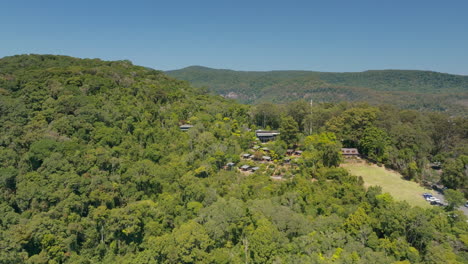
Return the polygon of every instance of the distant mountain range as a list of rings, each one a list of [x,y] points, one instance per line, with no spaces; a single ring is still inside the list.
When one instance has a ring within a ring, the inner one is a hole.
[[[226,97],[236,99],[244,103],[258,103],[264,101],[269,101],[278,103],[301,99],[310,100],[317,102],[364,101],[374,104],[392,104],[405,109],[432,110],[466,115],[468,108],[468,76],[455,75],[428,71],[406,70],[373,70],[362,72],[336,73],[330,72],[298,71],[269,71],[265,72],[253,71],[237,71],[221,69],[215,69],[199,66],[192,66],[185,68],[166,72],[169,76],[188,81],[194,86],[207,88],[211,91]]]

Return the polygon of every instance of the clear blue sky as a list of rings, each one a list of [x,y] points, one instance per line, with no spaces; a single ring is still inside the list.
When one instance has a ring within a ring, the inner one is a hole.
[[[413,69],[430,70],[468,75],[468,0],[438,0],[381,0],[265,1],[224,0],[208,1],[201,0],[183,1],[178,0],[166,1],[106,1],[102,0],[54,1],[43,0],[25,1],[0,1],[0,57],[24,53],[59,54],[88,58],[100,58],[108,60],[128,59],[137,64],[163,70],[175,69],[193,65],[244,70],[298,69],[324,71],[360,71],[370,69]]]

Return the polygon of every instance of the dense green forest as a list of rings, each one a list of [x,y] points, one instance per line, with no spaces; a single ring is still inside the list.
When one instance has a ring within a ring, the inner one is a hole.
[[[349,102],[309,104],[302,100],[279,105],[264,103],[254,106],[244,105],[190,86],[189,82],[176,80],[159,71],[133,65],[128,61],[107,61],[47,55],[23,55],[0,58],[0,263],[468,263],[468,218],[455,208],[462,203],[468,187],[468,120],[461,116],[405,110],[392,106]],[[365,188],[362,179],[351,175],[338,165],[343,162],[341,147],[355,147],[370,161],[396,169],[408,179],[422,183],[441,183],[450,188],[449,206],[424,209],[396,201],[378,187]],[[263,145],[256,141],[255,129],[279,129],[279,138]],[[242,159],[242,153],[251,153],[255,157],[269,154],[271,162]],[[302,155],[288,161],[286,149],[303,150]],[[256,172],[241,172],[236,168],[246,164],[260,167]],[[429,163],[440,162],[443,170],[432,170]],[[187,131],[180,131],[181,124],[194,125]],[[230,162],[236,163],[233,168],[224,166]]]
[[[440,111],[464,116],[468,110],[468,76],[455,75],[426,71],[392,70],[370,71],[351,73],[336,73],[301,71],[284,71],[254,72],[213,69],[199,66],[192,66],[180,70],[168,71],[167,74],[181,80],[187,80],[197,87],[208,87],[212,92],[237,99],[244,103],[273,102],[286,102],[301,99],[312,100],[319,102],[364,101],[374,104],[392,104],[401,108],[420,110]]]

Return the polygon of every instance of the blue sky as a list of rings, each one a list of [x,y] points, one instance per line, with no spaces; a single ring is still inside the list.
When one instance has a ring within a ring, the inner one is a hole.
[[[246,1],[242,0],[230,1],[179,0],[167,1],[106,1],[102,0],[58,1],[6,1],[0,0],[0,57],[26,53],[59,54],[88,58],[100,58],[108,60],[129,59],[136,64],[163,70],[175,69],[193,65],[242,70],[277,70],[284,69],[330,71],[361,71],[371,69],[411,69],[430,70],[468,75],[468,1],[373,0],[281,1]]]

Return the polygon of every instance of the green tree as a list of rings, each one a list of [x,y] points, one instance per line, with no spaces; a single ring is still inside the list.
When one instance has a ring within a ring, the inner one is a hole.
[[[253,263],[273,263],[273,262],[277,256],[281,255],[284,250],[282,244],[286,243],[287,239],[277,229],[271,222],[263,218],[258,221],[257,225],[258,227],[248,236],[247,241],[248,246],[251,258]]]
[[[456,190],[448,189],[444,191],[444,194],[446,200],[447,200],[449,208],[452,210],[462,205],[465,201],[465,199],[463,193]]]
[[[343,140],[345,146],[352,147],[357,146],[359,141],[363,137],[364,132],[367,128],[372,126],[376,119],[378,113],[378,109],[371,107],[367,107],[365,108],[352,108],[345,111],[338,116],[334,117],[327,121],[326,126],[328,130],[335,133],[339,138]]]
[[[465,188],[468,184],[468,156],[463,155],[454,160],[450,160],[444,164],[444,168],[441,179],[442,182],[446,187],[455,189],[460,188]]]
[[[338,141],[334,133],[324,132],[325,133],[316,134],[309,136],[304,140],[304,144],[307,150],[304,157],[306,159],[311,157],[308,152],[312,152],[315,150],[324,166],[331,167],[335,167],[339,165],[342,159],[341,150],[341,145]]]
[[[171,234],[167,234],[157,238],[153,241],[151,241],[151,248],[156,255],[156,259],[161,263],[196,263],[206,261],[208,254],[213,242],[206,233],[206,232],[203,226],[193,221],[189,221],[173,231]]]
[[[359,234],[364,226],[369,225],[372,219],[368,216],[363,208],[359,207],[356,211],[347,218],[343,226],[348,232],[355,236]]]
[[[387,157],[387,149],[390,142],[389,138],[385,131],[381,129],[372,126],[365,129],[362,137],[359,142],[360,149],[362,150],[362,154],[366,155],[369,158],[378,162],[384,162]]]
[[[288,146],[292,146],[296,143],[297,143],[299,136],[299,131],[297,122],[291,117],[287,116],[281,118],[280,129],[280,137]]]
[[[280,126],[281,114],[281,110],[275,105],[271,103],[261,103],[256,106],[252,111],[253,118],[255,122],[256,125],[265,128],[270,127],[274,129],[278,128]]]
[[[286,108],[287,110],[287,114],[293,118],[299,126],[299,131],[304,131],[305,123],[305,118],[310,112],[310,106],[307,102],[303,100],[299,100],[299,101],[292,102],[288,104],[287,104]]]

